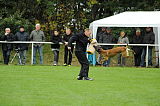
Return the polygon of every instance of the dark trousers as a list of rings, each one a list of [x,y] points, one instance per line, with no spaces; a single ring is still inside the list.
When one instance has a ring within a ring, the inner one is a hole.
[[[54,56],[54,63],[52,64],[58,64],[59,56],[59,50],[53,50]]]
[[[71,64],[72,60],[72,57],[73,49],[75,47],[71,47],[71,51],[70,49],[69,51],[67,46],[65,46],[64,55],[64,64],[72,65]]]
[[[79,75],[79,76],[84,77],[88,77],[89,67],[89,63],[87,57],[86,58],[86,53],[82,51],[75,51],[75,54],[78,60],[81,65],[81,69]]]
[[[123,66],[125,66],[126,60],[126,58],[121,56],[123,55],[121,54],[119,54],[118,57],[118,65]]]
[[[134,54],[134,58],[135,66],[140,66],[141,61],[141,57],[142,51],[141,51],[138,53]]]
[[[7,64],[8,66],[10,56],[11,50],[3,50],[3,52],[4,64]]]

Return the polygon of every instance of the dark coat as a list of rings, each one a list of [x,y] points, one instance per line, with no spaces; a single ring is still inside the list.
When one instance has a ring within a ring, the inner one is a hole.
[[[73,35],[74,34],[67,35],[65,34],[62,40],[63,43],[68,42],[69,42],[69,40]],[[72,47],[74,46],[73,44]]]
[[[96,37],[96,39],[98,43],[103,43],[100,41],[102,37],[105,32],[101,31],[99,32],[98,33]]]
[[[144,35],[143,40],[143,44],[154,44],[155,42],[155,35],[151,30],[150,32],[146,32]],[[148,48],[152,48],[154,47],[150,47]]]
[[[26,32],[17,32],[15,35],[15,40],[18,41],[29,41],[29,34]],[[21,44],[17,44],[16,48],[19,48],[21,50],[28,50],[28,44],[23,43]]]
[[[14,41],[15,39],[14,35],[11,33],[7,35],[2,35],[0,39],[2,40],[0,41]],[[12,50],[13,48],[13,44],[11,43],[2,43],[2,50]]]
[[[131,43],[134,44],[142,44],[143,42],[143,36],[142,35],[138,36],[134,35]],[[136,54],[138,54],[142,52],[142,46],[133,46],[132,48]]]
[[[109,43],[110,44],[114,43],[114,38],[112,34],[110,33],[103,33],[100,38],[99,41],[99,43]],[[105,45],[101,47],[106,50],[108,49],[112,49],[113,48],[112,44],[111,46],[109,45]]]
[[[55,43],[53,44],[51,44],[51,48],[54,49],[59,49],[60,48],[60,44],[58,43],[62,42],[62,37],[60,35],[56,36],[55,35],[51,35],[51,42]]]
[[[87,44],[90,42],[89,37],[88,37],[83,33],[78,33],[76,34],[75,34],[71,37],[69,41],[68,46],[71,47],[72,43],[76,41],[76,44],[75,51],[81,51],[86,52]]]

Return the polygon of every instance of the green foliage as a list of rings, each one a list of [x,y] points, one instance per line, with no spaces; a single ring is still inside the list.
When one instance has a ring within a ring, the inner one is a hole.
[[[48,37],[51,30],[58,29],[63,33],[65,28],[68,27],[75,29],[75,31],[88,27],[90,23],[91,22],[95,20],[110,16],[121,12],[128,11],[148,11],[152,10],[152,11],[156,10],[160,10],[160,1],[158,0],[106,0],[20,0],[0,0],[0,4],[1,8],[0,13],[0,20],[2,25],[2,22],[4,26],[8,26],[7,24],[5,25],[7,19],[7,22],[11,22],[11,24],[15,24],[12,29],[17,30],[17,24],[18,26],[22,22],[16,19],[14,21],[16,22],[10,21],[18,14],[21,19],[19,20],[23,20],[23,24],[24,23],[28,23],[35,24],[37,21],[42,24],[42,28],[45,32]],[[1,24],[1,29],[4,28]],[[0,33],[2,33],[2,29],[1,31]]]
[[[18,12],[16,12],[16,13],[12,15],[9,17],[2,19],[1,19],[0,23],[0,27],[1,29],[0,30],[1,34],[5,34],[4,33],[5,28],[11,28],[12,33],[17,33],[15,32],[19,31],[19,27],[23,25],[25,27],[26,31],[31,31],[33,29],[33,25],[29,22],[29,20],[22,18],[20,13]]]

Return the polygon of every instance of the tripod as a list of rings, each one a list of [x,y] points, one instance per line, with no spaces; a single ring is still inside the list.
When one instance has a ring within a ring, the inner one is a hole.
[[[14,63],[13,62],[16,57],[17,55],[18,57],[20,65],[21,63],[22,65],[22,61],[20,57],[19,50],[16,50],[16,52],[10,63]]]

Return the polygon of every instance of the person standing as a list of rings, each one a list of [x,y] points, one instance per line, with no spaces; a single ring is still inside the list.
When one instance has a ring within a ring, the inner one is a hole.
[[[26,55],[28,48],[28,44],[24,43],[20,44],[17,44],[17,45],[16,49],[19,54],[20,58],[18,58],[19,65],[25,65],[26,63]],[[15,40],[18,41],[29,41],[29,34],[26,32],[25,31],[24,26],[20,26],[20,28],[19,33],[18,31],[15,35]]]
[[[118,44],[129,44],[129,40],[127,36],[126,37],[126,33],[123,31],[120,32],[120,37],[118,39]],[[118,65],[121,66],[125,66],[126,60],[126,58],[121,56],[123,55],[121,54],[119,54],[118,57]]]
[[[143,38],[143,44],[154,44],[155,42],[155,34],[153,32],[151,27],[147,27],[146,30],[146,31]],[[145,62],[146,52],[146,48],[147,50],[146,46],[144,46],[142,51],[141,62],[141,67],[145,67]],[[152,63],[152,51],[153,47],[151,46],[149,46],[148,51],[148,65],[150,66],[154,65]]]
[[[13,50],[13,44],[11,43],[4,43],[2,44],[2,48],[3,54],[4,64],[8,65],[10,56],[11,50]],[[14,39],[15,41],[14,36],[11,32],[10,28],[6,28],[5,30],[5,34],[1,36],[1,41],[14,41]]]
[[[31,32],[30,36],[30,40],[33,41],[40,42],[44,42],[45,40],[45,36],[43,31],[41,31],[41,25],[40,24],[36,24],[35,28],[36,26],[36,29]],[[36,64],[36,55],[37,51],[38,51],[40,58],[40,64],[43,64],[43,44],[37,43],[35,45],[34,43],[33,50],[33,64]]]
[[[102,27],[100,31],[100,33],[99,31],[96,37],[96,39],[98,43],[102,43],[102,37],[106,32],[106,28],[104,27]],[[98,56],[97,61],[97,65],[101,65],[101,61],[102,57],[99,53]]]
[[[134,46],[132,47],[134,52],[135,52],[134,57],[135,66],[137,67],[140,66],[141,58],[142,50],[142,46]],[[137,29],[135,34],[133,36],[132,43],[135,44],[142,44],[143,38],[141,32],[141,30],[139,29]]]
[[[51,44],[51,48],[54,54],[54,58],[53,65],[56,66],[58,65],[59,55],[60,48],[60,44],[59,44],[62,40],[60,34],[59,36],[59,31],[57,30],[56,29],[52,35],[51,33],[51,42],[55,44]]]
[[[102,34],[101,38],[99,39],[99,43],[107,43],[112,44],[114,42],[114,38],[111,32],[111,28],[108,27],[106,30],[106,32]],[[104,45],[101,47],[105,50],[111,49],[114,47],[111,45]],[[106,61],[104,61],[103,66],[105,66],[106,67],[110,65],[110,59],[112,58],[110,58]]]
[[[66,31],[66,33],[63,38],[63,42],[65,46],[64,51],[64,66],[68,66],[66,65],[70,66],[72,61],[72,55],[74,47],[73,43],[71,46],[71,50],[68,50],[68,42],[69,40],[72,36],[73,35],[71,29],[67,28]]]
[[[89,69],[89,63],[86,55],[86,51],[87,45],[90,41],[89,37],[91,36],[91,30],[89,29],[85,29],[84,32],[73,35],[70,39],[68,45],[68,49],[71,50],[71,48],[72,44],[75,40],[76,42],[75,54],[78,60],[81,65],[81,69],[79,74],[77,78],[77,80],[93,80],[93,79],[88,77]]]

